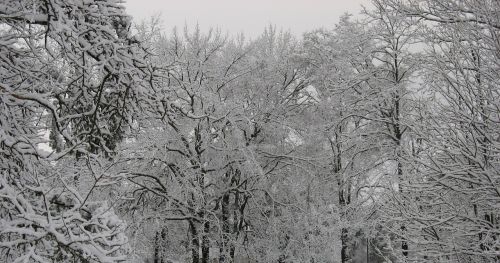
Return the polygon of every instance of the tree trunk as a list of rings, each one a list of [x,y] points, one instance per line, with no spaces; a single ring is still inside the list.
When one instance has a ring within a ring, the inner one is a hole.
[[[199,241],[196,228],[193,222],[191,220],[189,223],[189,228],[191,236],[191,249],[192,259],[192,263],[200,263],[199,250],[200,246],[199,245]]]
[[[221,210],[222,214],[221,218],[222,228],[222,248],[221,246],[219,250],[220,252],[219,261],[222,262],[226,262],[227,251],[230,232],[229,215],[229,207],[230,197],[229,193],[227,193],[223,195],[221,203]]]
[[[164,263],[164,250],[166,245],[167,237],[167,228],[165,227],[164,226],[161,230],[156,232],[155,239],[154,258],[154,263]]]
[[[202,247],[202,254],[201,263],[208,263],[209,261],[209,251],[210,247],[209,236],[210,224],[207,220],[203,225]]]
[[[341,138],[343,130],[341,124],[340,124],[335,134],[335,142],[331,141],[332,150],[334,154],[333,167],[333,172],[337,177],[338,193],[338,197],[340,209],[340,216],[343,220],[346,216],[346,207],[350,202],[350,190],[345,191],[346,183],[341,172],[342,170],[342,151]],[[349,254],[348,245],[349,241],[348,230],[346,227],[342,227],[340,236],[341,246],[341,262],[343,263],[348,262],[349,258]],[[342,117],[342,112],[340,114]]]

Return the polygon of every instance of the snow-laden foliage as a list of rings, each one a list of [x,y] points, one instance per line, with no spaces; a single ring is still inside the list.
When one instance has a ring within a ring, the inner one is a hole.
[[[215,30],[204,33],[198,28],[165,34],[158,19],[136,27],[137,37],[130,36],[130,20],[117,0],[5,0],[0,3],[0,262],[169,262],[173,260],[196,263],[223,262],[499,262],[500,258],[500,125],[500,21],[500,4],[494,0],[375,0],[358,18],[345,14],[334,28],[315,30],[298,39],[271,26],[253,41],[241,36],[230,38]]]
[[[412,260],[439,262],[497,262],[500,258],[499,206],[500,202],[500,143],[499,138],[500,122],[500,58],[499,54],[500,18],[500,5],[498,1],[456,1],[452,0],[438,1],[421,1],[417,0],[399,1],[387,0],[380,3],[395,9],[410,19],[418,19],[422,27],[421,41],[425,44],[421,68],[422,72],[422,96],[425,100],[422,108],[415,114],[420,121],[414,123],[414,130],[420,139],[413,149],[413,158],[409,160],[414,169],[408,173],[407,195],[399,200],[406,199],[407,208],[394,207],[392,215],[407,223],[410,229],[408,233],[403,233],[409,240]]]
[[[67,178],[66,174],[72,174],[65,169],[57,170],[47,164],[44,168],[41,163],[37,163],[38,170],[20,171],[15,177],[4,170],[0,178],[0,195],[2,199],[0,207],[0,248],[2,252],[1,258],[6,262],[77,262],[117,262],[125,260],[124,249],[127,243],[127,238],[124,233],[125,224],[114,213],[112,208],[102,201],[89,201],[79,194],[74,182],[73,176]]]
[[[91,193],[99,187],[103,175],[94,174],[92,161],[86,165],[78,164],[83,159],[94,160],[102,154],[109,156],[122,136],[134,112],[138,109],[138,101],[146,89],[143,85],[147,70],[139,43],[129,35],[130,19],[125,13],[119,1],[67,0],[26,1],[10,0],[0,2],[0,223],[0,262],[116,262],[125,260],[127,239],[123,233],[125,225],[114,213],[106,200],[96,200]],[[90,177],[94,187],[78,187],[85,176]],[[72,160],[76,156],[80,161]]]
[[[31,113],[36,117],[48,115],[53,119],[53,127],[54,137],[62,137],[54,146],[60,151],[62,146],[69,150],[85,150],[101,148],[110,151],[121,136],[130,114],[136,107],[146,69],[134,38],[128,37],[129,17],[124,14],[123,9],[117,1],[48,1],[3,1],[0,5],[1,40],[2,45],[1,56],[2,83],[0,89],[2,93],[2,107],[9,107],[2,112],[10,111],[12,116],[18,111],[28,111],[19,114]],[[38,132],[27,128],[36,125],[25,125],[25,130],[17,127],[17,118],[7,119],[2,123],[5,141],[21,154],[35,154]]]

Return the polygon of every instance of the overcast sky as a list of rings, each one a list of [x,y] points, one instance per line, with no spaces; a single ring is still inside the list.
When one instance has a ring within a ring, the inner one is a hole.
[[[267,25],[272,24],[298,35],[310,30],[321,27],[331,28],[336,24],[340,16],[344,13],[358,14],[361,9],[360,4],[368,5],[369,0],[126,0],[125,4],[128,13],[132,15],[136,21],[147,19],[155,14],[161,14],[166,27],[170,28],[174,26],[183,27],[185,23],[190,26],[198,24],[205,30],[211,27],[218,27],[231,34],[243,33],[247,36],[254,38],[259,35]]]

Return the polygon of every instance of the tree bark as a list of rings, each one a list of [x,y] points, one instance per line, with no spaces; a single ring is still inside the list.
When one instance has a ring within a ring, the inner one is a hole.
[[[209,253],[210,245],[209,238],[210,224],[207,220],[203,225],[202,247],[202,254],[201,263],[208,263],[209,261]]]
[[[229,237],[230,233],[229,216],[229,207],[230,197],[229,193],[227,193],[223,195],[221,203],[221,210],[222,214],[221,218],[222,224],[222,247],[219,248],[220,253],[219,260],[221,262],[226,262],[226,252],[228,245]]]
[[[199,250],[200,246],[196,228],[195,224],[191,221],[189,223],[189,228],[191,236],[191,249],[192,259],[192,263],[200,263]]]

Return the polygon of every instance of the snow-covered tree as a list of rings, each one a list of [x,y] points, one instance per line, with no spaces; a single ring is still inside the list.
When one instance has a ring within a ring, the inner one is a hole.
[[[138,109],[137,102],[147,90],[143,80],[149,73],[143,59],[144,53],[135,39],[129,35],[130,18],[126,15],[119,1],[79,1],[67,0],[19,1],[0,2],[0,227],[0,260],[8,262],[45,262],[62,261],[85,262],[117,262],[125,260],[127,239],[124,234],[124,223],[115,215],[111,206],[104,201],[93,198],[94,191],[109,182],[105,172],[95,172],[102,155],[110,156],[126,128],[133,112]],[[82,180],[88,180],[84,187],[79,186]]]
[[[409,240],[415,244],[416,260],[423,261],[458,262],[456,261],[495,262],[499,260],[498,203],[499,205],[499,162],[498,155],[499,143],[498,130],[500,92],[499,79],[499,44],[500,6],[498,1],[383,1],[385,5],[390,6],[410,19],[417,17],[425,27],[424,36],[426,55],[422,83],[428,99],[427,110],[419,112],[422,120],[419,130],[425,157],[419,165],[419,177],[415,178],[415,184],[410,188],[416,201],[413,209],[405,213],[404,220],[413,225],[413,233],[409,233]]]

